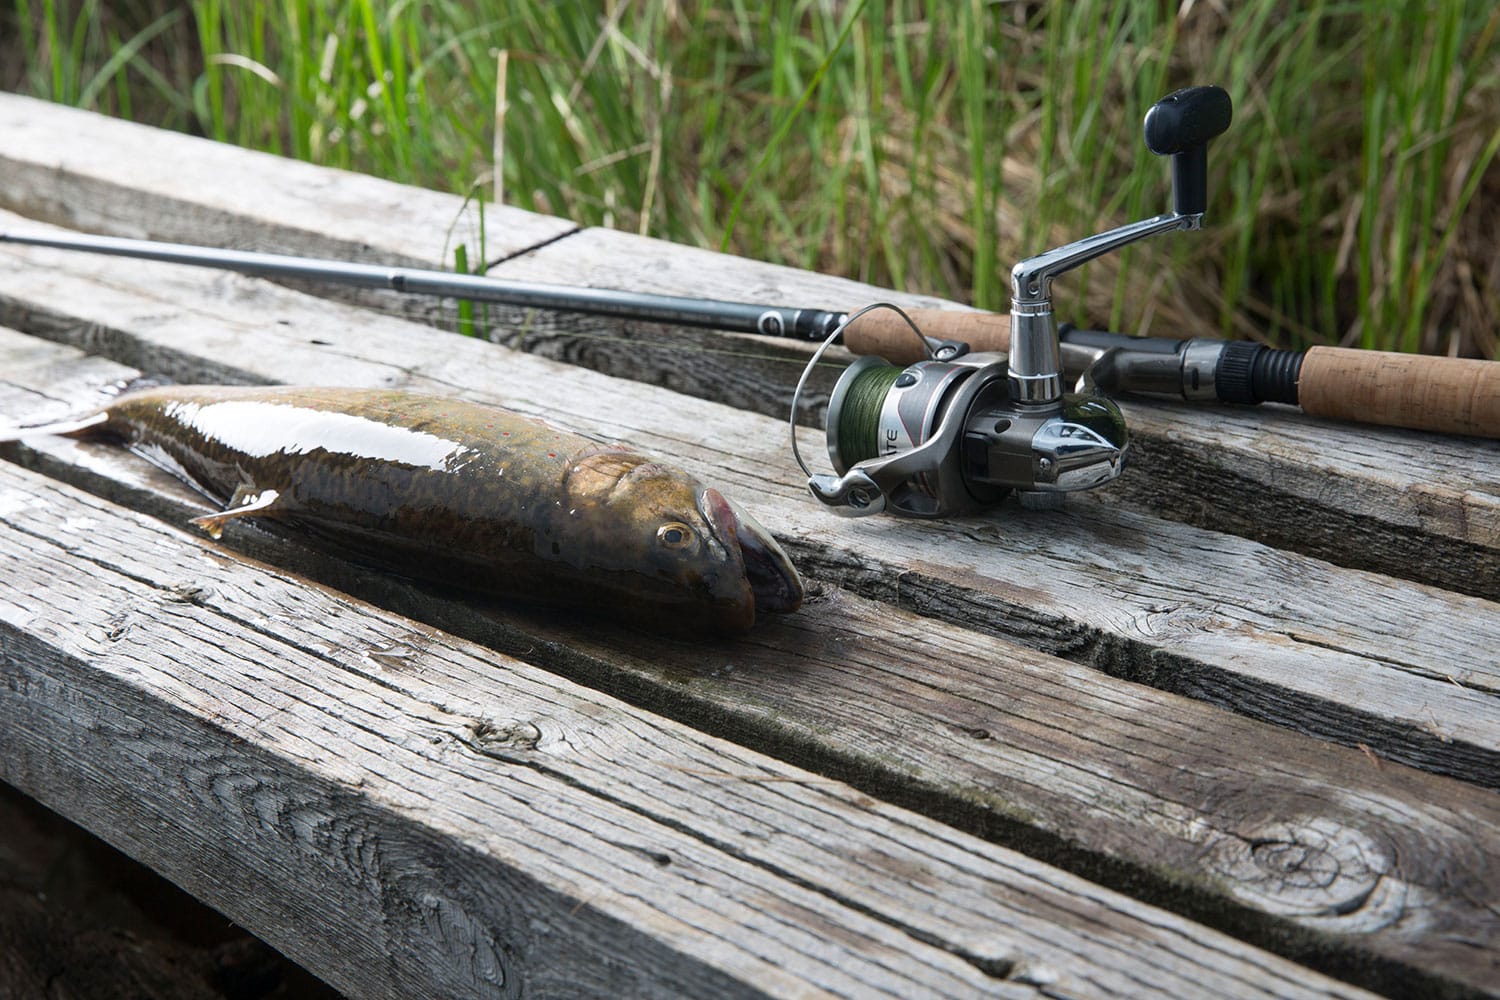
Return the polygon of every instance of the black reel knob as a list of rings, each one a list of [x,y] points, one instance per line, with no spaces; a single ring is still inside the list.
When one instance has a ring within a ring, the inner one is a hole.
[[[1206,146],[1210,140],[1226,131],[1232,120],[1232,101],[1227,92],[1218,86],[1198,86],[1183,89],[1168,95],[1152,106],[1145,116],[1143,129],[1146,147],[1155,155],[1172,155],[1173,209],[1178,215],[1200,215],[1207,209],[1207,169]]]

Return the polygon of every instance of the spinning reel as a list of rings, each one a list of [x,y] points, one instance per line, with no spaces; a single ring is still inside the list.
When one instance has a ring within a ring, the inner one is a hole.
[[[839,332],[832,333],[810,360],[793,398],[793,451],[814,496],[840,514],[858,516],[886,510],[907,516],[938,517],[992,506],[1013,489],[1030,506],[1054,506],[1069,492],[1101,485],[1120,475],[1128,450],[1128,432],[1117,404],[1097,392],[1065,393],[1058,331],[1051,303],[1052,279],[1108,252],[1161,232],[1200,229],[1207,200],[1207,143],[1229,127],[1233,107],[1226,91],[1207,85],[1176,91],[1151,106],[1144,119],[1145,144],[1152,153],[1172,157],[1172,211],[1095,235],[1021,261],[1012,270],[1009,355],[970,354],[964,342],[929,340],[907,319],[928,357],[903,369],[874,357],[862,357],[841,375],[829,401],[826,432],[829,453],[838,475],[812,474],[796,450],[795,413],[807,375]]]

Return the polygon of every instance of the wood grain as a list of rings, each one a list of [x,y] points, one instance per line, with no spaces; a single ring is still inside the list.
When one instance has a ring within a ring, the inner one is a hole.
[[[1085,661],[1122,678],[1149,683],[1348,745],[1364,742],[1382,756],[1494,787],[1500,784],[1500,705],[1494,696],[1500,671],[1500,609],[1493,603],[1349,570],[1225,534],[1208,532],[1085,498],[1061,515],[1006,507],[994,515],[937,522],[832,518],[807,497],[788,457],[784,423],[463,339],[446,337],[437,351],[422,328],[240,277],[169,266],[147,287],[121,261],[18,248],[0,253],[30,266],[0,270],[0,320],[181,381],[304,382],[313,371],[330,383],[427,389],[494,401],[564,427],[664,455],[739,499],[791,547],[804,569],[877,600]]]
[[[481,239],[492,261],[564,236],[578,228],[573,223],[505,206],[486,206],[484,233],[480,234],[477,209],[460,197],[304,163],[209,140],[143,126],[10,93],[0,94],[0,176],[0,206],[38,220],[130,237],[213,244],[238,249],[355,256],[372,263],[435,267],[451,267],[453,245],[465,242],[476,260]]]
[[[5,624],[25,629],[7,635],[6,778],[73,813],[118,825],[98,832],[163,869],[355,995],[686,994],[766,995],[798,988],[903,993],[917,987],[966,995],[984,987],[983,974],[784,880],[778,880],[623,806],[570,787],[555,777],[484,752],[482,723],[412,699],[326,662],[365,656],[363,647],[300,650],[260,622],[268,609],[296,623],[296,607],[259,604],[237,611],[231,596],[188,580],[159,591],[90,558],[47,559],[66,551],[55,542],[7,532]],[[11,482],[6,500],[59,507],[44,486]],[[881,969],[880,953],[898,948],[912,960],[905,970]],[[184,539],[142,541],[182,563]],[[100,521],[106,512],[97,506],[81,516]],[[104,530],[128,535],[126,527],[105,521]],[[153,828],[169,817],[176,834]]]
[[[0,628],[6,684],[0,691],[4,777],[105,827],[101,831],[356,995],[701,995],[709,988],[730,994],[1115,995],[1144,988],[1176,995],[1354,995],[1354,991],[1184,921],[806,772],[648,714],[539,670],[304,582],[218,553],[216,547],[10,466],[0,466]]]
[[[651,384],[785,420],[790,412],[793,390],[816,345],[769,337],[680,329],[658,325],[534,311],[516,319],[500,313],[490,336],[498,343],[621,377]],[[490,273],[505,279],[591,286],[808,308],[837,310],[890,300],[904,306],[931,305],[937,300],[894,292],[840,278],[752,261],[739,261],[727,268],[725,255],[604,229],[590,228],[499,263]],[[821,426],[828,396],[839,373],[852,357],[845,349],[835,346],[804,389],[801,419]]]
[[[1131,469],[1108,488],[1109,499],[1147,512],[1238,535],[1350,567],[1423,582],[1490,600],[1500,599],[1500,443],[1393,429],[1373,430],[1329,423],[1280,406],[1274,422],[1246,408],[1225,407],[1208,417],[1189,406],[1121,401],[1132,432]],[[1177,486],[1164,493],[1157,484],[1170,478]]]
[[[1107,884],[1132,884],[1134,892],[1371,985],[1484,990],[1496,977],[1496,949],[1473,944],[1500,940],[1490,875],[1500,860],[1500,803],[1463,785],[1411,771],[1357,749],[1344,750],[963,629],[934,623],[819,585],[803,614],[764,624],[745,642],[713,646],[590,628],[548,614],[475,606],[461,594],[434,593],[311,555],[252,530],[227,535],[238,546],[462,635],[467,635],[696,726],[839,778],[978,834],[1001,839]],[[121,450],[35,438],[16,458],[179,524],[207,509],[197,497]],[[17,403],[50,395],[88,397],[87,380],[70,378],[63,358],[91,363],[75,350],[48,344],[57,357],[15,369],[44,372],[58,383],[13,389]],[[306,641],[337,649],[351,627],[334,605],[299,627]],[[131,541],[97,541],[111,563],[129,562]],[[413,644],[396,636],[381,660],[400,668]],[[29,339],[12,334],[0,340],[24,353]],[[616,757],[610,766],[634,774],[630,760]]]

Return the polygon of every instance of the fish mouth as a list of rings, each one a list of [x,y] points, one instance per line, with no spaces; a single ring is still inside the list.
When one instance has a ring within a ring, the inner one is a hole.
[[[780,613],[796,611],[802,603],[804,592],[802,580],[784,550],[761,524],[714,489],[704,489],[700,502],[700,509],[722,543],[737,545],[741,554],[746,576],[754,596],[756,610]]]

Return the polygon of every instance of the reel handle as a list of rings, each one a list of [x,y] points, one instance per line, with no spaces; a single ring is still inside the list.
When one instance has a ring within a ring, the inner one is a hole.
[[[1144,119],[1143,130],[1145,144],[1153,154],[1172,156],[1173,212],[1179,215],[1202,215],[1207,209],[1207,164],[1206,149],[1209,141],[1227,130],[1232,120],[1232,100],[1221,87],[1209,85],[1186,88],[1167,95],[1149,109]]]

